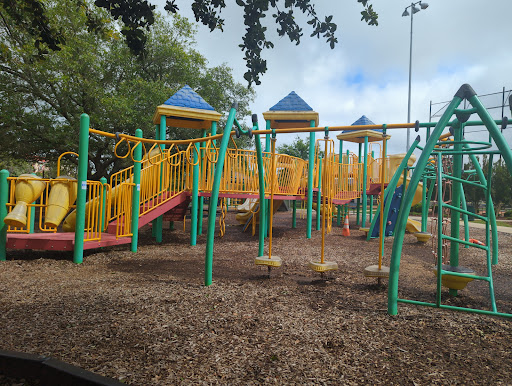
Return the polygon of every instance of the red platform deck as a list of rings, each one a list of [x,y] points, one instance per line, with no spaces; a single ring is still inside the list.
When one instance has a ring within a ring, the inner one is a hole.
[[[61,233],[35,233],[31,234],[21,233],[7,233],[7,248],[12,249],[50,250],[61,251],[74,251],[75,234],[72,232],[65,232]],[[84,250],[98,248],[115,245],[126,244],[131,243],[131,237],[125,237],[117,239],[115,235],[107,233],[102,233],[101,237],[101,241],[88,241],[84,242]]]

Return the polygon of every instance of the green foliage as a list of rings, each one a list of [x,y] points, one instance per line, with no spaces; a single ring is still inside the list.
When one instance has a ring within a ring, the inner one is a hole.
[[[90,115],[92,127],[112,133],[118,132],[133,134],[140,127],[146,137],[153,137],[155,129],[151,119],[156,108],[186,83],[221,113],[226,113],[236,99],[239,103],[239,115],[249,115],[248,104],[254,97],[254,92],[234,81],[231,70],[226,65],[208,68],[206,59],[194,49],[195,28],[185,19],[175,15],[171,23],[156,15],[154,23],[147,34],[144,56],[134,56],[123,41],[118,25],[107,12],[87,1],[69,2],[65,0],[46,0],[47,17],[61,27],[66,44],[57,51],[49,51],[42,60],[34,43],[35,37],[1,10],[3,17],[0,21],[0,128],[3,134],[3,145],[0,149],[0,159],[42,159],[54,162],[60,154],[66,151],[77,151],[80,114],[84,112]],[[112,140],[92,135],[90,142],[90,175],[106,176],[126,165],[126,161],[114,157]],[[198,130],[169,130],[171,139],[198,137]],[[101,20],[101,29],[91,34],[90,19]]]
[[[34,173],[34,168],[30,162],[24,160],[18,159],[7,159],[5,160],[0,160],[0,170],[4,169],[9,171],[9,177],[16,177],[22,174]]]
[[[267,27],[263,26],[261,21],[270,13],[276,24],[279,36],[287,35],[291,42],[299,44],[303,33],[295,18],[295,11],[307,15],[312,31],[310,36],[325,39],[332,49],[338,42],[336,35],[337,25],[332,22],[333,16],[325,16],[323,20],[317,15],[312,0],[286,0],[282,1],[276,0],[236,0],[236,5],[244,9],[244,21],[246,31],[239,46],[244,54],[244,58],[248,69],[244,76],[250,87],[252,83],[260,84],[259,76],[267,71],[266,60],[262,59],[261,54],[263,49],[273,48],[273,43],[266,38]],[[47,0],[0,0],[0,13],[3,17],[10,18],[31,37],[39,56],[46,54],[50,51],[60,50],[64,44],[68,44],[64,28],[54,21],[51,16],[51,11],[46,9]],[[144,58],[147,54],[148,34],[156,20],[154,11],[155,7],[146,0],[95,0],[95,6],[104,9],[116,20],[120,22],[120,31],[124,38],[127,46],[137,56]],[[220,13],[226,6],[225,0],[194,0],[191,5],[196,20],[207,26],[212,31],[216,29],[223,30],[225,22]],[[91,33],[102,32],[104,21],[91,7],[86,14],[86,23]],[[367,0],[357,0],[363,7],[361,19],[370,25],[378,25],[378,15]],[[68,8],[88,8],[88,0],[68,0],[64,6]],[[173,14],[178,13],[179,9],[174,0],[167,0],[165,10]]]
[[[492,193],[493,201],[495,205],[495,209],[497,213],[499,213],[503,205],[512,205],[512,177],[507,168],[504,160],[500,158],[500,160],[494,163],[492,170],[493,174],[492,187]]]
[[[281,154],[287,154],[301,159],[308,160],[309,154],[309,141],[303,139],[298,136],[296,136],[292,144],[284,144],[277,146],[277,152]]]
[[[512,205],[512,177],[509,172],[503,159],[493,162],[492,169],[491,195],[497,214],[501,209],[503,205]],[[476,212],[478,213],[479,207],[479,203],[485,200],[485,193],[484,189],[478,187],[465,184],[464,189],[467,199],[467,201],[473,203]],[[489,162],[488,158],[485,154],[480,165],[486,179],[488,179],[489,169]],[[465,170],[474,170],[476,166],[469,162],[463,166]],[[469,175],[468,180],[479,182],[477,174],[475,173]],[[477,161],[480,161],[477,156]]]
[[[412,206],[410,212],[416,214],[421,214],[422,212],[422,205],[423,204],[419,203]]]
[[[509,210],[504,213],[504,217],[508,218],[512,218],[512,210]]]

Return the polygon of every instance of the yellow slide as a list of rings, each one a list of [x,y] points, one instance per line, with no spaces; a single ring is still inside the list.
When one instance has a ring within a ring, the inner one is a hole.
[[[236,214],[236,220],[240,222],[241,225],[246,224],[248,220],[252,218],[253,214],[258,213],[259,213],[259,200],[256,200],[251,207],[249,211],[241,213]],[[273,214],[275,214],[283,203],[283,200],[274,200],[273,207]],[[259,216],[257,216],[256,221],[259,222]]]
[[[237,209],[240,212],[249,212],[253,206],[254,204],[258,202],[258,199],[254,198],[247,198],[244,203],[238,206]]]
[[[421,232],[421,222],[408,218],[406,226],[406,231],[407,231],[411,233]]]

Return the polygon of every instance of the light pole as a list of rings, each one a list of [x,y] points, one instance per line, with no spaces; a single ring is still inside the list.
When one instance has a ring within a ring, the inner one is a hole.
[[[408,96],[408,110],[407,123],[410,123],[411,98],[411,81],[412,59],[412,52],[413,30],[413,15],[418,12],[427,8],[429,4],[419,1],[415,3],[411,3],[411,5],[406,7],[402,15],[404,17],[409,16],[408,8],[411,8],[410,17],[411,17],[410,40],[410,47],[409,70],[409,75]],[[410,128],[407,128],[407,139],[406,150],[408,151],[410,147]],[[419,4],[420,8],[415,6]]]

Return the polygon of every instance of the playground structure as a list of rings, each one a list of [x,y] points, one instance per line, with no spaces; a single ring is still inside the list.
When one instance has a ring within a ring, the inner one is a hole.
[[[395,314],[397,301],[411,302],[397,298],[400,253],[410,207],[419,199],[422,203],[422,220],[418,232],[427,235],[427,215],[432,192],[438,191],[439,224],[443,223],[443,207],[452,210],[452,233],[449,237],[437,228],[437,241],[449,240],[452,244],[449,266],[442,266],[442,253],[438,252],[437,278],[439,306],[442,280],[454,295],[457,290],[449,278],[458,277],[488,281],[492,291],[491,255],[497,264],[497,236],[493,209],[485,216],[475,215],[487,222],[487,233],[493,229],[492,248],[489,236],[483,246],[459,238],[458,219],[462,213],[466,221],[468,213],[460,190],[456,193],[455,185],[472,182],[461,179],[459,158],[464,154],[474,158],[476,154],[493,154],[488,143],[479,143],[476,150],[456,132],[462,126],[482,123],[468,121],[469,115],[476,112],[489,131],[512,173],[512,157],[496,125],[504,122],[492,120],[477,102],[476,95],[458,95],[439,123],[388,124],[376,125],[364,120],[351,126],[318,127],[318,114],[293,92],[264,114],[266,129],[260,130],[255,116],[251,130],[244,130],[235,117],[237,105],[231,108],[222,135],[216,132],[220,114],[186,86],[157,109],[154,116],[156,139],[144,139],[140,129],[134,135],[114,134],[90,128],[88,115],[81,116],[78,179],[66,177],[50,180],[28,175],[10,179],[5,171],[0,172],[0,218],[5,219],[0,230],[0,259],[6,260],[6,248],[73,251],[73,262],[82,263],[84,249],[131,243],[131,251],[137,251],[138,228],[153,222],[153,234],[159,242],[162,238],[162,224],[165,218],[183,218],[185,209],[191,204],[190,244],[194,245],[202,231],[204,198],[209,198],[209,206],[205,268],[205,285],[212,284],[213,253],[218,203],[229,198],[253,199],[246,224],[259,225],[259,248],[255,264],[278,267],[281,259],[272,255],[272,220],[275,202],[289,199],[292,204],[292,227],[296,225],[296,202],[305,200],[307,212],[307,238],[311,238],[313,202],[316,198],[316,229],[323,231],[319,258],[309,263],[310,268],[321,273],[338,268],[335,263],[324,260],[325,235],[332,229],[335,206],[338,226],[349,202],[356,199],[357,223],[360,211],[363,229],[369,216],[368,239],[379,221],[380,246],[378,272],[382,269],[383,237],[395,235],[390,267],[389,312]],[[89,135],[103,135],[116,141],[116,156],[132,158],[133,166],[112,175],[109,180],[91,181],[86,180]],[[427,144],[422,149],[419,136],[407,154],[390,158],[386,153],[387,131],[406,127],[427,128]],[[309,161],[274,153],[277,134],[309,132]],[[477,247],[485,251],[489,260],[487,276],[479,276],[461,269],[456,259],[458,244]],[[167,126],[199,129],[202,135],[192,140],[165,141]],[[255,135],[255,150],[238,149],[234,143],[229,147],[232,136],[242,134]],[[452,204],[445,204],[442,199],[442,177],[454,180]],[[453,156],[453,177],[436,170],[445,155]],[[480,186],[488,192],[487,207],[491,209],[490,183],[477,168]],[[343,140],[359,143],[359,154],[343,153]],[[368,143],[384,141],[380,157],[376,158]],[[453,141],[438,141],[447,126],[453,126]],[[457,110],[456,100],[465,98],[472,104],[473,109]],[[339,153],[335,153],[330,134],[339,131]],[[423,151],[415,168],[412,164],[412,153],[416,148]],[[372,216],[374,195],[379,197],[379,216]],[[59,231],[60,219],[73,209],[61,227],[69,232]],[[264,255],[265,239],[268,234],[268,254]],[[324,133],[324,139],[315,140],[316,132]],[[265,150],[262,149],[260,135],[265,135]],[[220,230],[225,207],[221,204]],[[457,120],[449,122],[451,114],[457,114]],[[491,294],[493,306],[492,314],[498,314]],[[118,154],[125,145],[128,150],[123,154]],[[395,225],[389,231],[384,225]],[[371,207],[367,217],[368,199]],[[392,196],[400,199],[393,204]],[[40,226],[35,230],[36,218]],[[60,214],[49,215],[52,210]]]

